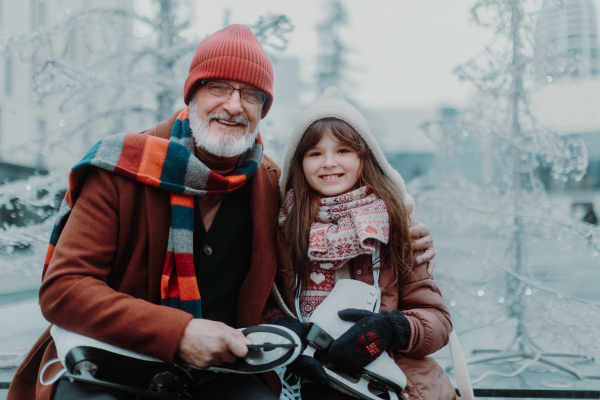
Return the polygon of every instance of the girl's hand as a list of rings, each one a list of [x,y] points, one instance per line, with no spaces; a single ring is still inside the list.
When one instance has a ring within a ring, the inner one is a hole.
[[[411,236],[411,245],[415,261],[417,265],[427,263],[427,272],[429,276],[431,276],[435,267],[433,259],[435,257],[435,253],[433,245],[433,239],[430,233],[430,228],[426,225],[415,218],[411,216],[411,225],[409,229],[409,232]]]
[[[409,343],[411,330],[408,320],[400,310],[395,310],[391,312],[383,311],[379,313],[356,309],[346,309],[338,312],[339,317],[346,321],[356,322],[350,329],[332,343],[328,351],[328,360],[337,367],[351,373],[359,373],[364,367],[372,362],[388,348],[406,349]]]

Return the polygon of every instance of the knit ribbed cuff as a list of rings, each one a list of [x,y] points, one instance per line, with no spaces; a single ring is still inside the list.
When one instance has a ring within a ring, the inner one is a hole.
[[[411,328],[408,320],[400,310],[395,310],[390,313],[389,320],[393,330],[394,334],[394,339],[391,347],[396,349],[405,350],[408,348],[411,337]]]

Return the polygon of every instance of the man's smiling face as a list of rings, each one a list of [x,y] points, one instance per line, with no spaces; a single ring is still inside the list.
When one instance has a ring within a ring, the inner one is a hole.
[[[245,134],[255,132],[261,117],[261,107],[255,107],[244,104],[241,100],[239,91],[234,91],[229,98],[225,100],[218,98],[209,96],[206,91],[206,86],[204,85],[197,90],[195,97],[196,101],[196,117],[203,121],[208,122],[208,126],[213,137],[220,140],[224,139],[237,141],[243,138]],[[226,83],[232,86],[236,89],[251,89],[256,90],[255,87],[239,82],[227,80],[219,80],[218,82]]]

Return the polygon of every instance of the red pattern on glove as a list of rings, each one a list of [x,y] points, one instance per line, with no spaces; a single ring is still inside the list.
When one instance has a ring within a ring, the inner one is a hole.
[[[363,335],[357,339],[357,342],[361,347],[355,350],[355,352],[368,358],[370,362],[374,361],[378,356],[384,352],[387,347],[386,342],[382,340],[380,340],[378,335],[373,332],[368,332],[364,335]]]

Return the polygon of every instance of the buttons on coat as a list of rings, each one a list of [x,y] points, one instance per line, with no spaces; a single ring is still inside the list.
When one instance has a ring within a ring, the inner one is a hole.
[[[370,297],[366,299],[366,301],[367,305],[365,305],[365,309],[372,311],[373,311],[373,305],[376,301],[378,297],[378,291],[374,289],[370,289],[368,294],[369,294]]]
[[[205,247],[204,245],[203,251],[206,256],[209,256],[213,254],[213,250],[211,246],[210,245],[206,245]]]
[[[362,271],[360,268],[358,271],[357,269],[357,274],[359,274],[359,276],[362,272]]]

